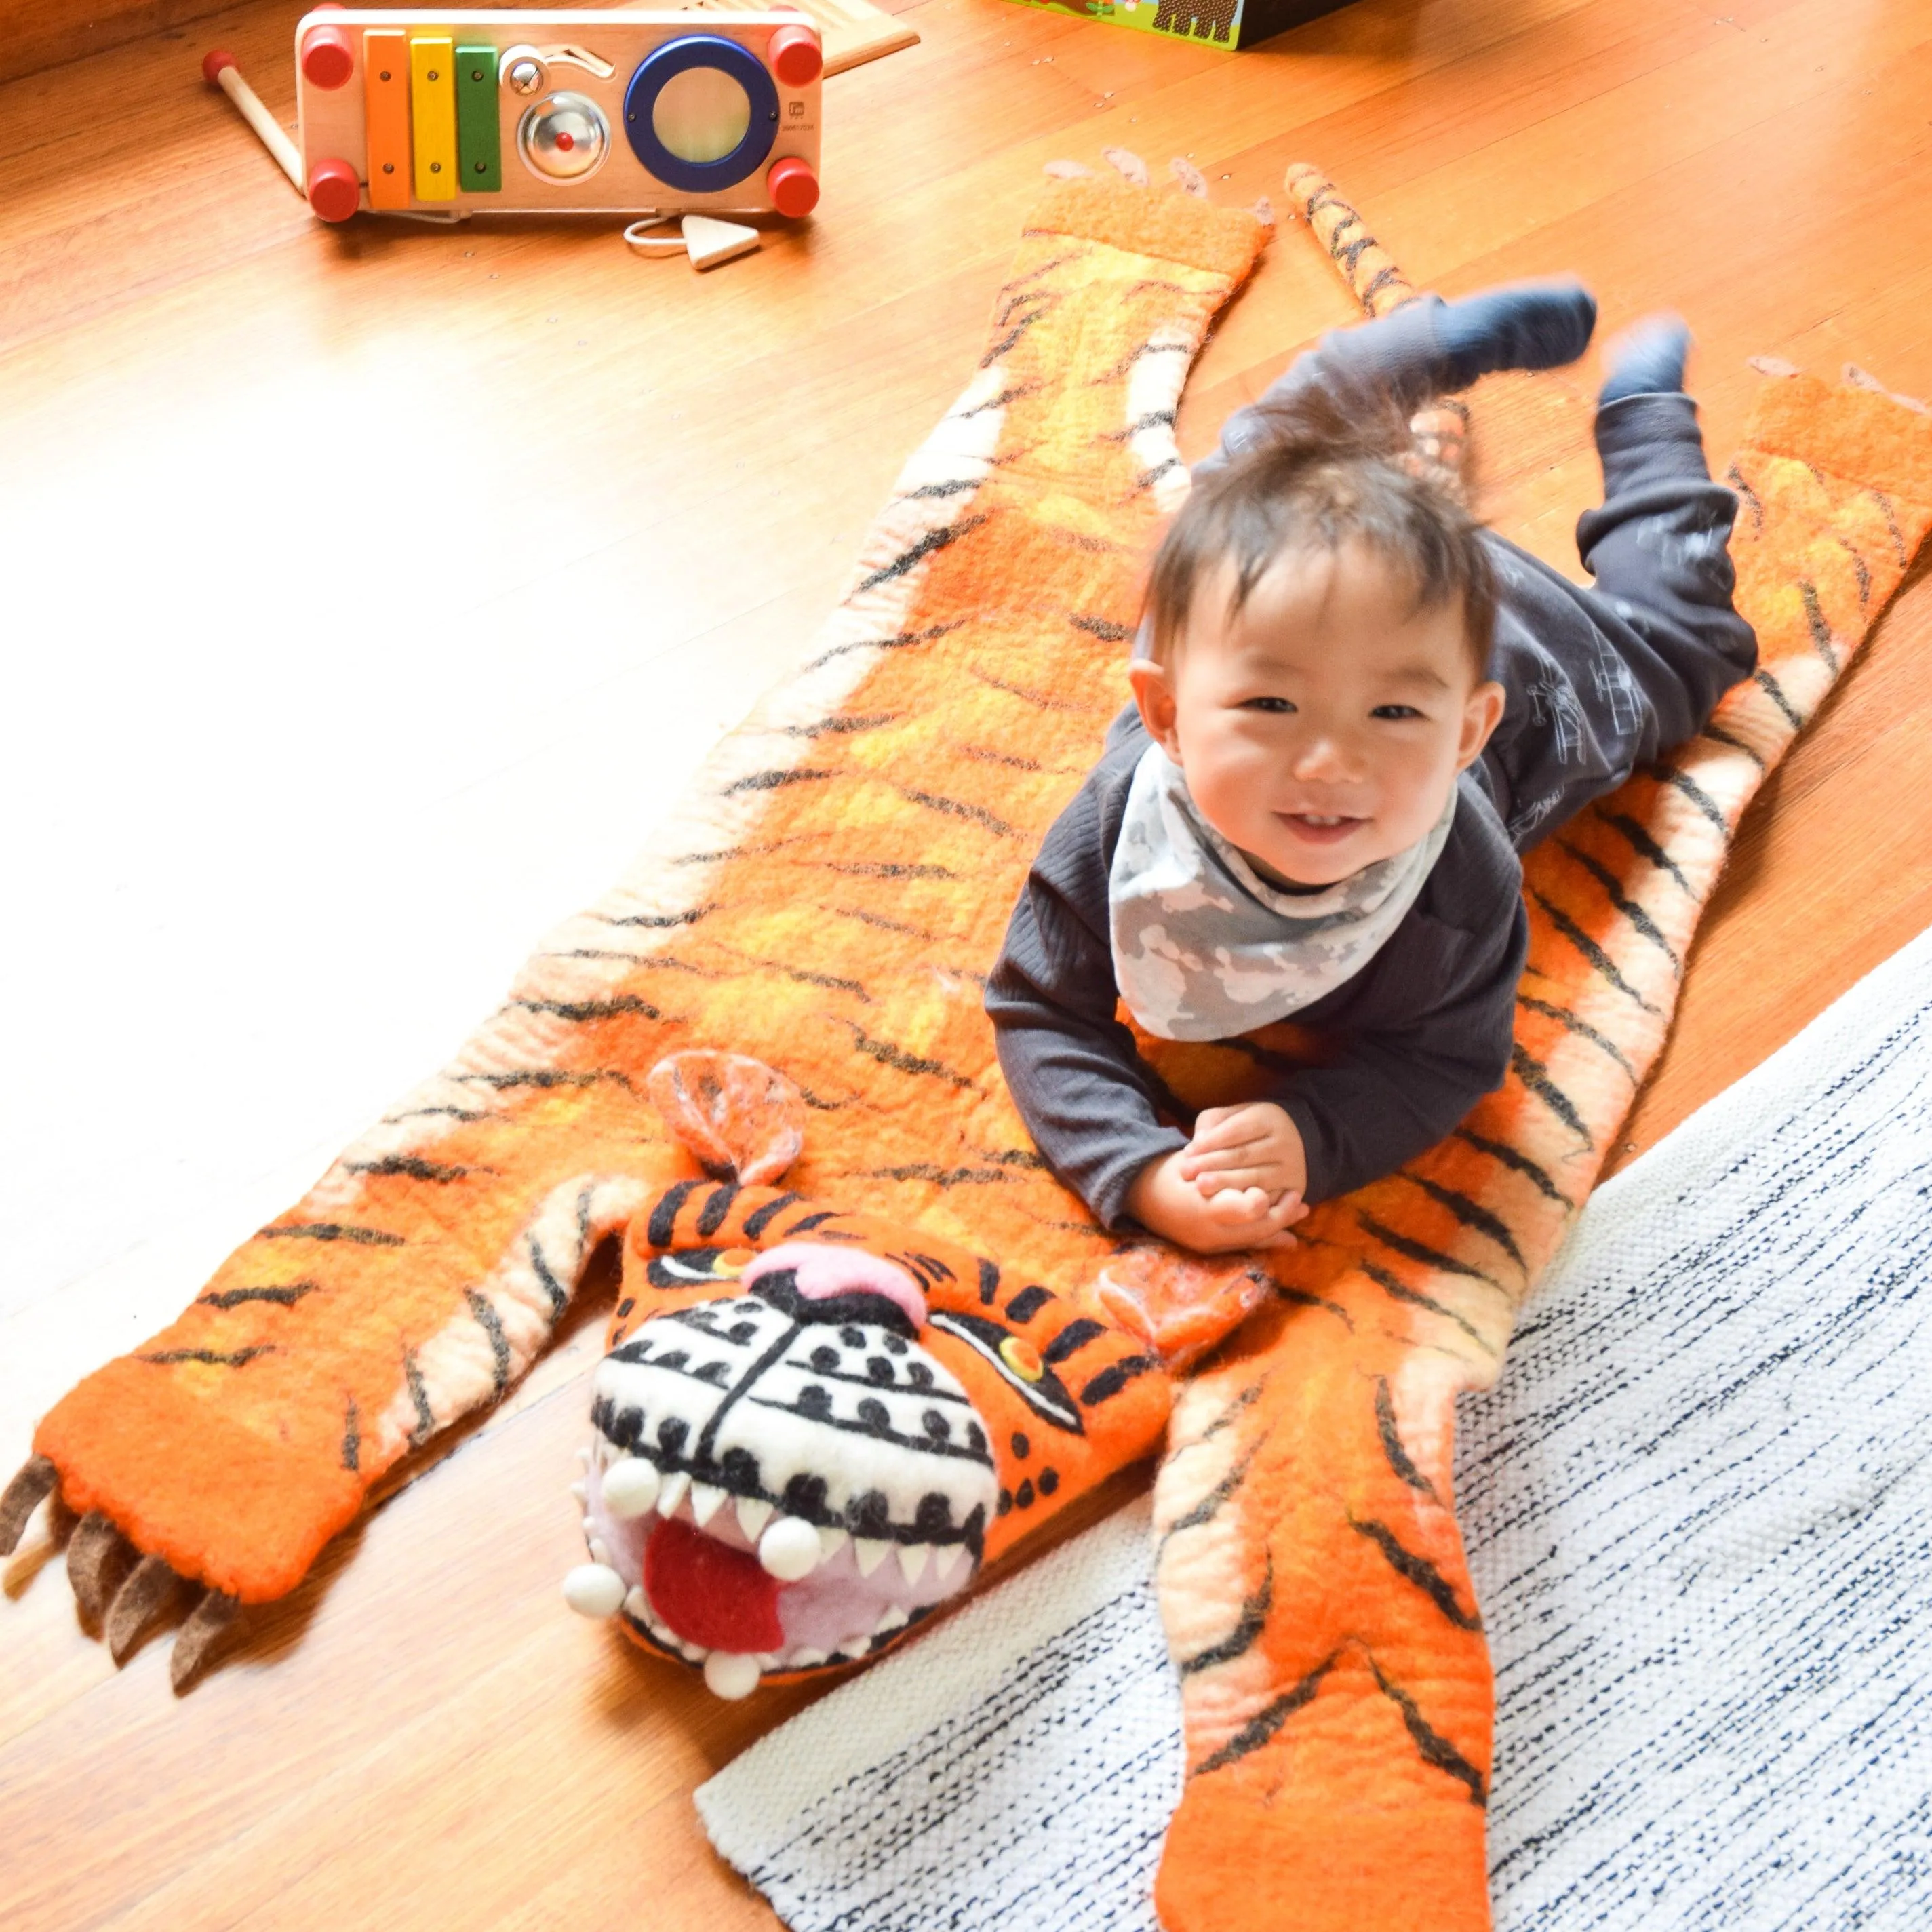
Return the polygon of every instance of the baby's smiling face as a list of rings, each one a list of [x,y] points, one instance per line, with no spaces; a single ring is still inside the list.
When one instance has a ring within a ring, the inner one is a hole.
[[[1270,876],[1293,886],[1330,885],[1418,842],[1437,822],[1458,773],[1475,759],[1502,713],[1502,687],[1479,678],[1459,598],[1418,609],[1410,582],[1372,551],[1352,539],[1335,549],[1292,551],[1269,566],[1238,612],[1230,612],[1234,567],[1226,562],[1204,578],[1167,664],[1137,658],[1130,670],[1137,702],[1150,733],[1182,768],[1195,803],[1208,823]]]

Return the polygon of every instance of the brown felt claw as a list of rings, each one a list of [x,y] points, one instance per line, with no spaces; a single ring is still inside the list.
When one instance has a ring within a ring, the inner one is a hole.
[[[170,1680],[176,1693],[184,1692],[196,1681],[232,1633],[240,1606],[237,1598],[212,1589],[195,1605],[177,1636],[170,1659]]]
[[[1209,189],[1205,177],[1193,162],[1184,157],[1175,156],[1170,160],[1170,170],[1174,180],[1184,192],[1202,200],[1209,199]]]
[[[1132,185],[1145,189],[1150,184],[1150,176],[1146,164],[1139,156],[1122,147],[1108,146],[1102,149],[1102,158]]]
[[[33,1510],[56,1488],[58,1474],[54,1463],[45,1456],[34,1455],[16,1472],[0,1496],[0,1556],[10,1555],[16,1548]]]
[[[184,1587],[182,1580],[163,1557],[151,1553],[141,1558],[112,1599],[106,1616],[104,1634],[112,1656],[117,1666],[124,1661],[145,1630],[174,1606]]]
[[[1090,178],[1094,171],[1084,164],[1072,159],[1059,159],[1044,164],[1043,172],[1052,179],[1071,179]]]
[[[1132,1249],[1106,1262],[1096,1282],[1096,1296],[1107,1315],[1150,1348],[1168,1370],[1183,1369],[1228,1335],[1270,1295],[1274,1284],[1266,1272],[1251,1262],[1204,1260],[1163,1248]]]
[[[708,1169],[748,1186],[776,1181],[798,1157],[803,1148],[806,1111],[802,1095],[792,1082],[759,1060],[737,1054],[695,1049],[670,1054],[657,1062],[646,1079],[646,1094],[676,1136]]]
[[[110,1520],[98,1510],[82,1516],[67,1546],[67,1574],[84,1621],[91,1625],[98,1623],[135,1559],[135,1550]]]

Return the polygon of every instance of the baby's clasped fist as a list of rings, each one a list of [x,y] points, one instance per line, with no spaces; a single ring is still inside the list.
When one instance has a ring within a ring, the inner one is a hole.
[[[1286,1110],[1272,1102],[1258,1102],[1203,1110],[1197,1118],[1193,1138],[1180,1156],[1179,1173],[1209,1199],[1225,1191],[1259,1190],[1270,1202],[1286,1191],[1300,1196],[1306,1186],[1306,1156],[1299,1132]]]

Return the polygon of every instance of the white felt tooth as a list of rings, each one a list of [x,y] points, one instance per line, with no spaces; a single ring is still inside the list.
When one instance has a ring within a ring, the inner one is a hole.
[[[827,1660],[829,1652],[811,1647],[794,1650],[785,1660],[786,1667],[799,1670],[814,1668],[823,1664]]]
[[[928,1545],[899,1545],[898,1550],[899,1564],[908,1585],[916,1584],[925,1569],[932,1551]]]
[[[840,1527],[820,1527],[817,1532],[820,1541],[822,1561],[830,1560],[848,1540],[848,1532]]]
[[[592,1462],[592,1450],[588,1447],[584,1447],[577,1450],[577,1456],[580,1466],[587,1470]]]
[[[756,1655],[754,1660],[761,1672],[779,1668],[781,1659],[778,1653],[760,1653]]]
[[[948,1582],[967,1552],[964,1544],[956,1544],[934,1546],[935,1577],[942,1584]]]
[[[662,1478],[657,1506],[661,1516],[667,1520],[676,1515],[690,1486],[690,1478],[686,1472],[673,1471]]]
[[[740,1529],[748,1539],[756,1542],[772,1516],[775,1505],[761,1498],[747,1497],[738,1499],[736,1513]]]
[[[594,1538],[598,1527],[596,1518],[587,1514],[582,1517],[580,1526],[586,1538]]]
[[[589,1548],[594,1563],[614,1569],[608,1546],[602,1539],[593,1535],[590,1539]],[[586,1525],[590,1525],[590,1520],[586,1518]]]
[[[706,1525],[726,1499],[726,1492],[713,1486],[694,1482],[690,1490],[693,1521],[700,1528]]]
[[[622,1608],[627,1615],[638,1621],[648,1623],[655,1621],[651,1617],[648,1599],[640,1586],[632,1586],[624,1600]]]
[[[587,1484],[581,1478],[571,1484],[571,1492],[578,1502],[583,1504],[587,1499]]]
[[[888,1543],[872,1539],[854,1538],[854,1549],[860,1574],[863,1576],[870,1576],[891,1552],[893,1546]]]
[[[704,1664],[712,1654],[704,1647],[680,1639],[676,1640],[680,1652],[688,1660],[695,1664]]]
[[[564,1577],[563,1592],[566,1603],[580,1614],[598,1619],[614,1614],[625,1600],[626,1589],[621,1576],[606,1563],[594,1562],[574,1567]]]
[[[782,1516],[770,1524],[758,1541],[760,1563],[771,1576],[784,1582],[794,1582],[813,1572],[821,1560],[820,1532],[799,1517]]]
[[[742,1699],[757,1688],[760,1675],[758,1658],[753,1655],[714,1651],[706,1658],[704,1671],[706,1684],[715,1695],[728,1700]]]
[[[658,1503],[663,1483],[656,1467],[646,1459],[627,1456],[613,1465],[603,1478],[601,1490],[603,1500],[613,1516],[622,1521],[646,1515]]]
[[[892,1605],[882,1614],[874,1628],[874,1635],[883,1634],[904,1625],[908,1621],[907,1612],[901,1606]]]

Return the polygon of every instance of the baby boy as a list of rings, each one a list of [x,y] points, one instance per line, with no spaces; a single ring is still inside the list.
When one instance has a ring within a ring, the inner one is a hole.
[[[1282,1244],[1311,1203],[1377,1179],[1445,1135],[1505,1074],[1527,937],[1519,854],[1638,766],[1700,730],[1723,692],[1755,668],[1755,637],[1733,608],[1727,542],[1736,500],[1710,480],[1693,404],[1682,388],[1688,334],[1673,318],[1644,323],[1614,347],[1595,418],[1605,500],[1579,523],[1578,548],[1596,588],[1583,589],[1472,520],[1407,457],[1408,414],[1496,369],[1552,368],[1580,356],[1594,326],[1594,303],[1580,286],[1558,283],[1497,290],[1451,305],[1430,298],[1325,341],[1228,424],[1156,557],[1130,707],[1114,722],[1099,764],[1047,836],[1016,908],[986,997],[1009,1088],[1042,1154],[1108,1227],[1130,1220],[1202,1252]],[[1330,1045],[1322,1064],[1282,1071],[1268,1098],[1199,1114],[1190,1137],[1171,1123],[1184,1114],[1117,1016],[1121,1004],[1148,1035],[1184,1042],[1229,1039],[1290,1016]]]

